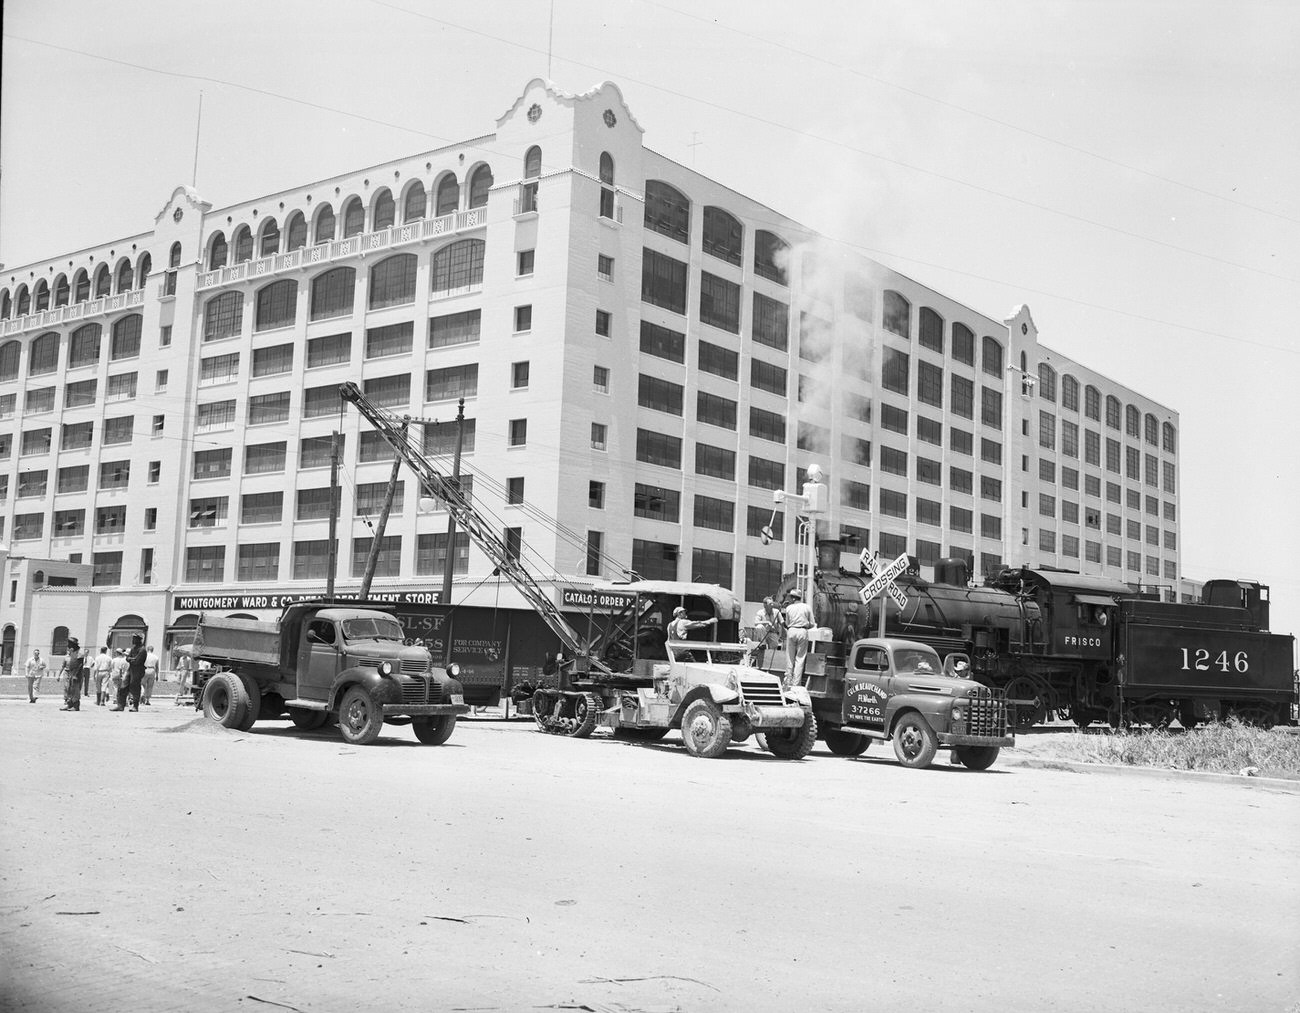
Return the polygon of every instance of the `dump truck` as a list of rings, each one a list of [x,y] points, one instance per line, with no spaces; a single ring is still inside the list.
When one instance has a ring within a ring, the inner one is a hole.
[[[458,716],[468,712],[455,666],[438,667],[425,647],[406,645],[402,628],[389,610],[317,601],[289,604],[276,622],[201,615],[190,652],[195,662],[195,701],[206,716],[228,727],[246,731],[255,721],[287,714],[296,726],[309,731],[335,719],[345,740],[358,746],[375,742],[385,722],[396,725],[410,723],[419,742],[435,746],[446,742],[454,731]]]
[[[1008,706],[1002,692],[956,674],[963,667],[969,672],[969,659],[963,654],[951,654],[941,663],[935,649],[923,643],[895,638],[866,638],[855,641],[843,662],[832,656],[823,664],[811,664],[807,685],[822,737],[833,754],[844,756],[862,755],[873,740],[891,741],[897,760],[907,768],[928,768],[941,748],[951,750],[951,759],[972,770],[987,770],[995,761],[1002,747],[1014,746],[1014,737],[1008,726]]]

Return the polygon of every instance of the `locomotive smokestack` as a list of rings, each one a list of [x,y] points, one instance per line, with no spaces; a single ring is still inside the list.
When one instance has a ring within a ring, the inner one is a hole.
[[[840,565],[840,556],[842,549],[842,543],[838,540],[823,539],[817,542],[818,565],[819,570],[835,572]]]
[[[934,571],[934,583],[939,584],[963,587],[967,585],[969,577],[969,567],[966,559],[962,557],[939,559],[935,564]]]

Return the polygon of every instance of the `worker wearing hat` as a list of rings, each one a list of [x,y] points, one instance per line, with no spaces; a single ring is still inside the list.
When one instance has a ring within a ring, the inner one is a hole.
[[[804,600],[800,589],[794,588],[789,593],[790,601],[785,610],[787,667],[786,682],[789,686],[799,685],[802,681],[808,652],[810,630],[817,624],[812,609]]]
[[[673,611],[673,618],[669,624],[668,631],[668,640],[673,641],[686,640],[690,631],[716,625],[717,621],[716,617],[700,621],[693,621],[688,618],[687,610],[682,606],[677,606]],[[690,660],[684,657],[680,660]]]
[[[84,661],[77,638],[69,637],[67,643],[67,653],[61,674],[65,678],[63,711],[79,711],[82,692]]]

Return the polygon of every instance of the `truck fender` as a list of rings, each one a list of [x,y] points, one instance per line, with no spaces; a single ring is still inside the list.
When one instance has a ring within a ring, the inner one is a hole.
[[[706,684],[693,687],[690,692],[679,701],[673,712],[669,723],[673,727],[677,727],[685,710],[690,704],[699,699],[708,698],[720,706],[730,703],[734,703],[739,698],[739,694],[725,686],[714,684]]]
[[[400,702],[396,685],[386,680],[374,669],[358,667],[353,667],[340,672],[332,684],[328,696],[328,708],[332,711],[336,710],[342,697],[351,686],[358,685],[366,689],[379,704]]]
[[[789,688],[785,691],[785,695],[793,702],[807,709],[811,709],[812,705],[811,698],[808,689],[800,684]]]

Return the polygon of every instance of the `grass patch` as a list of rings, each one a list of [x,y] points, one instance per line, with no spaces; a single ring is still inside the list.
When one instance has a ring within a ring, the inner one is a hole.
[[[1060,742],[1060,758],[1081,762],[1240,774],[1246,768],[1256,768],[1256,776],[1300,780],[1300,735],[1283,729],[1265,730],[1241,723],[1234,718],[1225,723],[1214,723],[1190,730],[1147,730],[1094,733],[1080,732]]]

